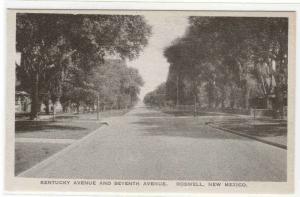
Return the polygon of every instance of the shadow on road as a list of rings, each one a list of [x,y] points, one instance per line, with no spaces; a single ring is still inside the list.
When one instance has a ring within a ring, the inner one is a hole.
[[[192,111],[163,111],[164,113],[169,114],[175,116],[193,116],[194,114],[194,112]],[[199,112],[199,111],[195,114],[198,116],[221,116],[219,115],[226,116],[231,116],[223,113],[209,112]]]
[[[130,124],[140,125],[142,129],[143,135],[154,136],[180,137],[199,138],[203,138],[220,139],[224,140],[229,139],[245,140],[249,140],[249,139],[221,131],[215,129],[205,125],[205,121],[193,117],[187,118],[169,118],[159,117],[157,118],[141,118],[140,121],[133,122]]]
[[[152,110],[150,114],[149,112],[147,113],[132,113],[129,115],[133,116],[136,116],[141,118],[158,117],[170,117],[170,115],[162,113],[158,111],[153,110],[153,112]]]

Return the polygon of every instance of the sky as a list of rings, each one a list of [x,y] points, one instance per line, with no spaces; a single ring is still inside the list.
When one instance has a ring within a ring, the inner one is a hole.
[[[152,26],[152,35],[149,40],[148,44],[138,58],[134,60],[127,63],[129,67],[130,66],[138,69],[140,74],[144,80],[145,84],[141,89],[140,98],[143,98],[145,94],[153,90],[160,84],[166,81],[168,73],[169,65],[163,54],[164,49],[170,45],[176,38],[183,36],[185,32],[188,25],[188,21],[187,17],[183,16],[178,16],[170,15],[172,16],[154,15],[146,15],[145,18],[148,24]]]

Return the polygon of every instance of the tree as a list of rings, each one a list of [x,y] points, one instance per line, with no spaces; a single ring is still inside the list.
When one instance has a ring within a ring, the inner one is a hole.
[[[268,98],[273,92],[276,96],[274,110],[282,111],[287,84],[287,37],[288,23],[286,18],[223,17],[202,17],[194,16],[189,18],[190,24],[186,34],[181,38],[172,43],[166,50],[165,55],[170,64],[169,75],[167,82],[167,94],[177,89],[184,93],[183,89],[189,89],[194,92],[193,96],[197,101],[197,95],[201,97],[204,95],[203,88],[204,85],[208,103],[208,107],[225,107],[226,100],[230,100],[230,107],[241,107],[248,109],[250,105],[249,101],[251,97],[258,96],[262,91]],[[185,87],[180,89],[178,84],[184,84]],[[189,99],[185,98],[183,102],[189,102]],[[177,78],[180,83],[176,82],[176,76],[181,76]],[[258,87],[261,87],[261,91],[257,91]],[[169,98],[174,100],[174,96]]]
[[[21,81],[23,88],[30,93],[32,100],[31,119],[36,118],[39,108],[41,91],[50,91],[55,101],[61,96],[62,85],[67,76],[70,68],[74,71],[73,67],[83,70],[84,74],[88,74],[92,67],[100,66],[103,61],[105,55],[108,54],[131,59],[136,58],[146,44],[151,32],[149,27],[142,16],[134,15],[82,15],[60,14],[17,14],[17,51],[22,52],[22,59],[20,67],[17,70],[17,74]]]
[[[121,60],[109,59],[111,60],[106,60],[102,66],[94,68],[88,82],[93,85],[93,90],[95,91],[95,95],[99,96],[100,102],[104,107],[108,105],[113,106],[116,108],[120,109],[132,107],[136,103],[138,99],[138,95],[140,91],[140,88],[144,83],[141,77],[136,68],[127,67],[126,62]]]

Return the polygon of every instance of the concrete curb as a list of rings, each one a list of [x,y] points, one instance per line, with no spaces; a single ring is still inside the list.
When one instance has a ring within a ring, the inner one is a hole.
[[[46,166],[50,163],[53,162],[63,155],[72,150],[77,148],[83,143],[86,141],[87,141],[93,136],[100,131],[106,128],[107,127],[106,124],[102,124],[99,128],[92,132],[82,138],[71,144],[65,148],[58,152],[54,154],[53,155],[30,168],[17,175],[17,177],[30,177],[30,173],[31,174],[37,169],[38,169],[42,168]]]
[[[236,131],[224,128],[219,127],[215,125],[211,125],[213,124],[209,122],[205,124],[211,127],[222,131],[229,132],[233,134],[248,138],[270,145],[283,149],[287,150],[287,146],[285,145],[274,142],[273,142],[266,140],[256,137],[246,134],[243,134]]]

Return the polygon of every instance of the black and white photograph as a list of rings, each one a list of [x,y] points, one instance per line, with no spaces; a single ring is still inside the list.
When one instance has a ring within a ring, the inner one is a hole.
[[[293,91],[291,73],[295,63],[293,46],[294,32],[294,12],[259,12],[232,14],[173,11],[121,11],[78,12],[16,11],[11,14],[14,23],[11,32],[12,64],[6,65],[14,73],[11,77],[11,98],[14,107],[11,111],[12,128],[6,131],[11,137],[12,160],[7,174],[12,175],[12,180],[30,180],[47,192],[63,186],[67,192],[69,186],[83,185],[100,191],[102,187],[120,186],[121,190],[147,190],[150,186],[163,191],[168,185],[184,191],[192,190],[199,192],[215,189],[219,187],[230,192],[234,190],[251,189],[251,183],[258,187],[257,191],[264,191],[262,183],[273,183],[288,189],[293,180],[293,139]],[[272,187],[266,186],[266,191],[272,193]]]

